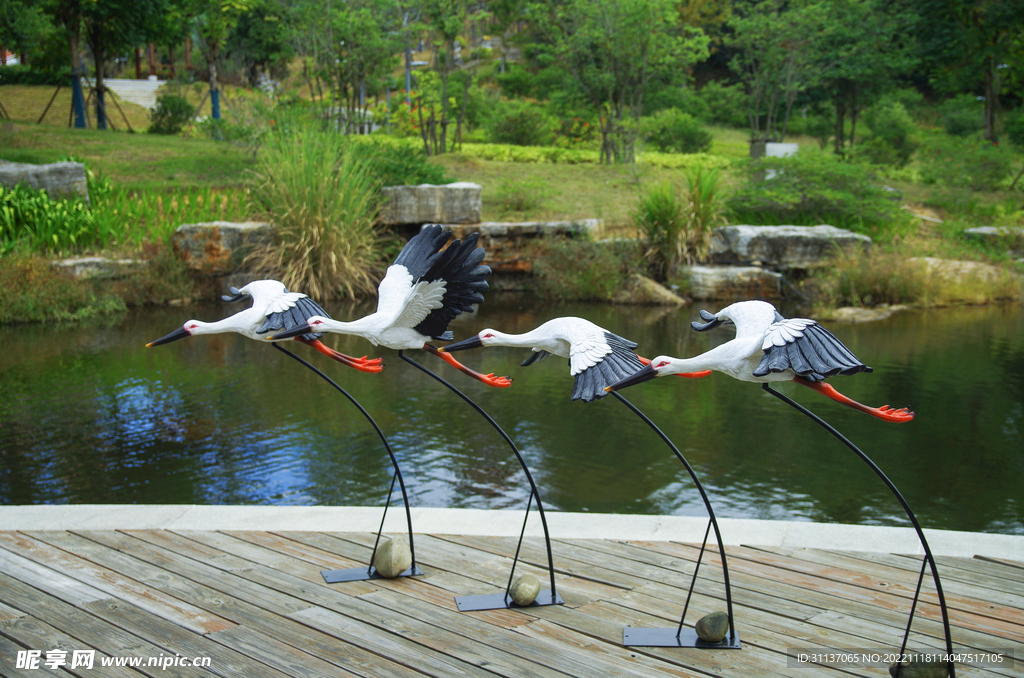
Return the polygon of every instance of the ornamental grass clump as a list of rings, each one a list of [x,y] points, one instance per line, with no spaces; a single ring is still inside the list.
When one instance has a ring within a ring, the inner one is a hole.
[[[725,204],[722,193],[720,172],[716,169],[699,168],[686,176],[686,189],[681,191],[669,180],[658,184],[640,194],[634,217],[642,238],[647,243],[644,255],[655,278],[664,281],[675,275],[679,266],[704,261],[708,258],[716,228],[725,224]]]
[[[258,275],[279,279],[289,288],[322,300],[346,298],[355,299],[375,290],[372,269],[378,262],[374,224],[381,202],[379,186],[368,166],[341,134],[326,133],[303,127],[286,134],[276,134],[268,138],[260,150],[257,166],[251,181],[250,209],[276,226],[279,243],[255,250],[246,257],[245,263]]]

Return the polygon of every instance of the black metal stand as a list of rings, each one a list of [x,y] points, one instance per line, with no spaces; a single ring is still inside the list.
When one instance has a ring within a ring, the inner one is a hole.
[[[709,516],[709,522],[695,567],[679,624],[673,628],[644,628],[624,627],[623,632],[623,646],[660,647],[701,648],[710,649],[741,649],[740,639],[735,629],[731,590],[725,549],[713,508],[705,490],[692,467],[677,447],[647,416],[617,391],[612,391],[613,395],[646,423],[651,429],[655,431],[674,453],[686,469],[699,491]],[[711,643],[700,639],[694,630],[683,628],[685,617],[705,550],[709,534],[713,526],[721,558],[729,626],[729,635],[718,643]]]
[[[458,389],[426,367],[406,356],[403,351],[399,351],[400,357],[441,383],[464,400],[489,422],[512,449],[531,486],[531,493],[508,584],[503,594],[487,594],[457,597],[456,602],[460,612],[519,607],[512,601],[510,593],[516,566],[521,548],[532,500],[536,498],[538,510],[543,529],[548,561],[550,590],[540,590],[535,601],[528,607],[563,604],[562,598],[557,594],[555,580],[551,544],[545,515],[539,492],[530,472],[520,452],[512,440],[490,416],[476,403]]]
[[[923,531],[915,515],[902,495],[894,484],[866,454],[828,423],[798,403],[771,388],[768,383],[764,383],[761,388],[793,407],[821,426],[860,457],[878,476],[886,485],[902,506],[914,527],[925,553],[906,628],[900,651],[900,656],[905,652],[914,615],[921,590],[926,565],[930,567],[938,599],[942,617],[947,654],[952,656],[953,652],[948,613],[941,584],[934,559]],[[956,674],[953,661],[947,660],[948,675],[955,678]],[[898,665],[896,674],[897,678],[903,665]]]
[[[320,571],[327,584],[334,583],[382,578],[372,565],[380,541],[396,478],[399,483],[403,499],[407,521],[410,552],[412,557],[412,563],[410,568],[398,575],[400,577],[422,575],[422,571],[416,564],[411,514],[408,496],[397,458],[383,432],[374,420],[355,398],[317,368],[300,357],[284,348],[277,343],[273,343],[274,347],[313,371],[348,399],[358,409],[374,428],[388,453],[395,470],[385,505],[381,523],[370,560],[371,565],[367,567]]]

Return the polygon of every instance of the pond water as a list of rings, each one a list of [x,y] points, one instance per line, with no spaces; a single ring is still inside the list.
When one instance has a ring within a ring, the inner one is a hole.
[[[180,326],[186,318],[219,319],[238,309],[213,304],[182,308],[140,309],[112,319],[80,324],[0,327],[0,502],[10,504],[59,503],[150,503],[318,505],[381,505],[391,477],[391,465],[371,427],[351,405],[314,375],[272,348],[234,335],[198,337],[147,350],[144,344]],[[842,393],[870,405],[908,406],[919,414],[909,424],[889,424],[849,409],[789,382],[777,387],[829,421],[872,457],[899,487],[925,527],[1024,534],[1024,311],[1017,305],[904,313],[875,324],[827,326],[875,372],[830,380]],[[719,516],[890,525],[907,524],[899,505],[862,461],[816,425],[754,385],[716,374],[701,380],[661,379],[623,392],[673,439],[702,477]],[[675,457],[636,416],[612,397],[588,404],[569,401],[572,381],[564,360],[556,357],[521,369],[527,349],[490,348],[458,354],[470,367],[516,378],[511,389],[488,389],[420,350],[409,353],[479,402],[516,441],[532,469],[546,505],[555,510],[650,514],[706,515],[696,490]],[[386,349],[377,350],[362,340],[331,335],[326,343],[352,355],[383,355],[387,365],[382,374],[363,374],[342,366],[297,343],[288,345],[346,387],[378,421],[396,449],[415,506],[523,508],[528,491],[523,474],[504,441],[460,399]],[[688,327],[699,310],[576,305],[546,308],[512,295],[490,298],[475,317],[462,317],[451,326],[459,339],[488,326],[521,333],[555,316],[578,314],[639,343],[641,355],[693,356],[733,337],[731,328],[698,334]],[[327,307],[334,317],[355,317],[369,307]]]

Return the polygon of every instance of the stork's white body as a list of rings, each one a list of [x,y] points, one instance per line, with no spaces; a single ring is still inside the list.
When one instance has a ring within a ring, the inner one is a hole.
[[[782,372],[773,372],[761,377],[754,377],[753,373],[763,357],[765,342],[769,339],[770,329],[777,325],[776,332],[780,332],[789,324],[801,324],[808,321],[804,319],[792,319],[777,321],[777,311],[771,304],[761,301],[745,301],[731,305],[715,314],[718,318],[735,323],[736,333],[735,338],[700,355],[685,359],[659,356],[651,361],[660,374],[675,374],[711,370],[721,372],[739,380],[762,383],[792,380],[795,375],[792,369]],[[668,365],[658,366],[667,361]]]
[[[535,352],[543,351],[569,359],[571,375],[575,376],[584,370],[597,364],[613,350],[606,338],[606,330],[587,320],[576,317],[561,317],[546,322],[531,331],[521,334],[508,334],[489,329],[478,334],[483,346],[501,346],[530,348]]]
[[[255,340],[264,341],[268,338],[266,334],[257,334],[257,330],[261,327],[269,315],[286,311],[294,307],[299,299],[306,298],[305,294],[292,292],[288,292],[283,284],[274,280],[262,280],[249,283],[237,291],[254,299],[252,306],[229,317],[215,322],[207,322],[196,320],[189,320],[182,326],[192,336],[234,332]]]
[[[442,307],[446,284],[443,279],[430,282],[413,283],[413,277],[403,265],[391,265],[378,288],[379,298],[376,312],[352,322],[337,321],[320,316],[314,316],[308,319],[311,330],[315,332],[328,332],[360,336],[375,345],[381,345],[394,350],[421,349],[431,338],[413,329],[432,311]]]

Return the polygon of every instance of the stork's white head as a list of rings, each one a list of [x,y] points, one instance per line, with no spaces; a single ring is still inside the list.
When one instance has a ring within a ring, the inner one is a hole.
[[[445,352],[452,352],[475,348],[500,345],[505,345],[502,341],[505,335],[493,329],[488,328],[481,331],[476,335],[450,345],[446,346],[441,350]]]
[[[154,341],[147,343],[146,347],[152,347],[168,343],[191,336],[212,333],[208,331],[209,323],[197,320],[189,320],[184,323],[182,327]]]

